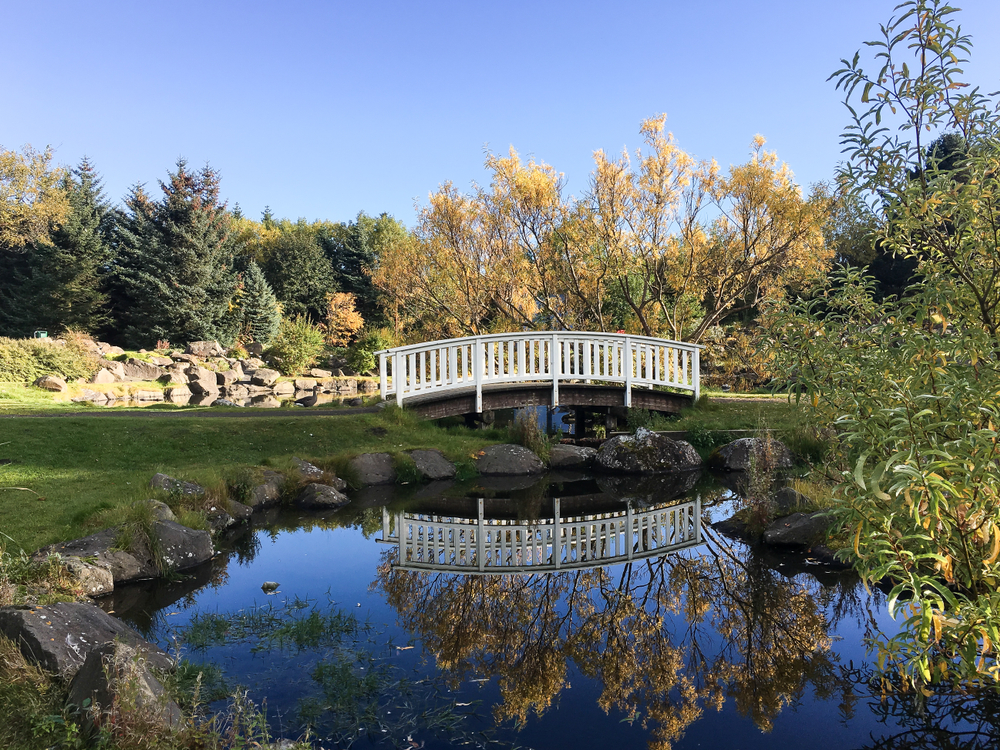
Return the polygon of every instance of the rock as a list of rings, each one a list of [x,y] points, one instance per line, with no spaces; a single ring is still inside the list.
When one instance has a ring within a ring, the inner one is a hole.
[[[115,375],[106,368],[102,367],[91,377],[89,382],[95,384],[110,384],[116,382]]]
[[[224,398],[220,398],[212,401],[211,406],[216,407],[233,407],[242,408],[242,405],[229,400]]]
[[[572,445],[557,444],[552,447],[549,460],[549,466],[553,469],[582,469],[590,467],[597,453],[597,449]]]
[[[752,532],[748,524],[736,516],[727,519],[713,523],[712,527],[719,532],[729,537],[753,543],[759,541],[761,535]]]
[[[396,474],[390,454],[386,453],[367,453],[356,456],[350,460],[350,465],[362,486],[391,484],[396,481]]]
[[[125,379],[129,381],[153,381],[167,374],[163,369],[149,362],[133,358],[129,358],[123,365]]]
[[[195,394],[199,394],[208,395],[217,394],[219,389],[216,372],[196,365],[191,365],[185,370],[190,390]]]
[[[811,499],[791,487],[782,487],[775,495],[771,502],[775,516],[783,516],[802,509],[812,504]]]
[[[769,545],[786,547],[807,548],[823,539],[831,520],[824,510],[811,513],[794,513],[775,520],[767,527],[764,533],[764,542]]]
[[[276,370],[264,368],[260,368],[255,370],[251,380],[252,384],[256,385],[269,387],[275,384],[280,376],[280,373]]]
[[[481,475],[526,475],[542,473],[545,468],[540,458],[533,452],[522,446],[510,444],[490,445],[481,451],[476,461],[477,469]]]
[[[65,392],[69,389],[64,379],[54,375],[47,375],[39,378],[34,381],[34,386],[53,392]]]
[[[173,493],[193,496],[205,494],[205,489],[199,485],[195,483],[178,480],[161,473],[157,473],[152,478],[150,482],[150,486],[155,489],[161,489]]]
[[[361,398],[350,398],[343,401],[345,406],[356,407],[363,406],[364,402]]]
[[[81,402],[102,403],[108,400],[104,392],[99,392],[88,389],[82,389],[79,395],[70,399],[73,402]]]
[[[160,402],[164,401],[164,392],[157,390],[139,390],[131,393],[131,400],[138,402]]]
[[[174,400],[189,399],[192,395],[191,390],[185,385],[166,387],[163,392],[165,397],[170,400]]]
[[[257,486],[251,491],[248,503],[253,509],[265,508],[277,504],[280,500],[284,487],[284,479],[280,474],[273,473],[269,476],[265,475],[266,481],[262,484]]]
[[[292,462],[296,467],[302,477],[310,480],[323,479],[325,475],[324,471],[318,467],[297,457],[293,457]]]
[[[349,503],[349,499],[342,493],[333,487],[326,485],[316,483],[305,486],[296,501],[296,505],[301,508],[308,509],[332,509],[339,508]]]
[[[700,467],[702,462],[694,448],[686,441],[676,441],[640,427],[634,435],[616,436],[604,442],[595,457],[595,467],[608,472],[619,473],[649,474],[667,472],[684,471]]]
[[[352,368],[344,366],[340,371],[342,376],[351,377],[357,377],[358,373],[356,373]]]
[[[330,378],[332,375],[331,371],[315,368],[308,370],[309,375],[314,378]]]
[[[221,347],[217,341],[195,341],[188,344],[185,351],[188,354],[203,358],[219,356],[220,357],[225,355],[225,350]]]
[[[119,356],[125,353],[121,347],[115,346],[108,346],[102,353],[104,357],[110,357]]]
[[[177,363],[199,364],[200,360],[193,355],[180,352],[181,351],[175,351],[170,354],[172,360]]]
[[[0,607],[0,633],[16,643],[24,656],[44,669],[68,680],[78,672],[90,652],[102,645],[117,638],[140,649],[151,666],[168,671],[173,665],[169,658],[161,649],[143,640],[136,632],[119,620],[107,614],[96,605],[83,603],[57,603],[38,607]]]
[[[265,364],[261,359],[254,357],[244,359],[239,361],[245,372],[248,371],[254,371],[257,369],[263,368]]]
[[[253,509],[249,506],[230,499],[228,502],[229,506],[227,510],[230,515],[238,522],[243,522],[248,520],[252,517]]]
[[[99,726],[106,722],[96,712],[121,719],[125,713],[139,712],[144,722],[152,721],[163,727],[171,727],[180,724],[181,714],[179,706],[169,698],[162,684],[149,670],[147,658],[140,648],[118,641],[110,641],[91,650],[70,684],[67,702],[69,706],[88,707],[88,714]]]
[[[157,366],[165,368],[171,366],[173,363],[173,358],[156,355],[150,355],[148,358],[151,363]]]
[[[277,582],[270,581],[266,581],[261,585],[261,589],[266,593],[271,593],[275,591],[279,588],[280,584]]]
[[[250,342],[247,346],[248,352],[254,357],[261,357],[263,354],[263,350],[264,348],[262,344],[258,342]]]
[[[317,380],[309,378],[296,378],[294,381],[294,386],[295,390],[301,390],[310,391],[315,389],[317,385]]]
[[[155,518],[160,521],[175,521],[177,520],[173,512],[167,504],[154,499],[148,499],[144,501],[137,501],[137,504],[143,502],[150,507]]]
[[[231,369],[231,370],[220,371],[215,373],[217,384],[219,386],[228,386],[233,384],[240,379],[240,375],[236,371]]]
[[[329,381],[323,384],[324,390],[341,395],[352,395],[357,393],[357,381],[354,379],[339,380]]]
[[[211,533],[215,535],[227,530],[236,525],[238,521],[226,511],[217,506],[213,506],[205,511],[211,528]]]
[[[114,589],[114,581],[112,573],[109,569],[82,560],[78,557],[71,556],[62,559],[62,564],[75,579],[88,596],[97,597],[112,593]]]
[[[293,395],[295,391],[295,387],[293,383],[289,381],[284,381],[276,383],[271,390],[277,396],[289,396]]]
[[[234,401],[244,401],[250,397],[249,389],[246,386],[235,384],[222,389],[227,399]]]
[[[363,393],[374,393],[380,391],[380,385],[378,381],[370,380],[359,380],[357,383],[358,392]]]
[[[432,481],[437,480],[452,479],[456,474],[456,467],[446,459],[440,451],[434,450],[414,450],[409,453],[418,471],[423,479]]]
[[[746,471],[751,469],[752,457],[756,459],[759,469],[766,470],[788,468],[793,466],[792,455],[788,448],[778,440],[771,438],[767,439],[752,437],[738,439],[715,450],[709,460],[712,465],[729,471],[738,470]]]

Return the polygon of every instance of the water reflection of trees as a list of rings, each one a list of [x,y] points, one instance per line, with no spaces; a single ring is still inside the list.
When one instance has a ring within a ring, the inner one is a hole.
[[[498,678],[502,701],[494,709],[496,719],[523,722],[532,714],[543,715],[567,684],[568,665],[572,661],[583,674],[598,680],[603,688],[598,702],[604,711],[616,710],[650,728],[652,747],[668,749],[707,708],[719,709],[728,698],[765,732],[782,709],[810,690],[820,699],[842,695],[842,705],[850,706],[849,686],[831,656],[825,600],[799,581],[787,579],[753,558],[745,561],[721,545],[712,545],[710,552],[699,556],[672,555],[615,568],[567,572],[541,576],[468,576],[411,572],[394,568],[395,549],[385,553],[375,584],[399,614],[401,624],[419,635],[441,669],[456,683],[477,674]],[[859,602],[846,590],[837,606],[852,612]]]

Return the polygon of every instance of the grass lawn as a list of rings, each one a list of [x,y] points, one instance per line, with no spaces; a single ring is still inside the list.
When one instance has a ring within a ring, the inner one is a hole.
[[[382,413],[326,416],[212,418],[132,415],[89,417],[37,417],[0,419],[0,458],[13,462],[0,466],[0,487],[26,487],[33,491],[0,490],[0,529],[9,548],[32,550],[49,543],[74,538],[90,532],[85,520],[97,511],[150,496],[147,483],[156,471],[209,485],[248,467],[265,465],[284,468],[293,455],[322,464],[335,455],[439,447],[451,461],[467,459],[484,445],[502,438],[494,432],[476,432],[460,428],[442,429],[392,409]]]

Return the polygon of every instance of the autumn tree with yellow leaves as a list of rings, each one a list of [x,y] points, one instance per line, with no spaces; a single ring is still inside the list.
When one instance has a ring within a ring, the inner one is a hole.
[[[753,308],[826,271],[831,255],[821,236],[829,201],[820,193],[805,199],[787,167],[756,137],[750,160],[723,173],[715,162],[698,162],[676,146],[662,116],[644,121],[641,128],[645,149],[613,159],[598,150],[587,194],[577,201],[565,195],[563,176],[548,164],[522,160],[513,148],[506,156],[489,154],[486,163],[492,181],[465,195],[449,183],[430,196],[411,239],[385,248],[372,278],[400,323],[425,338],[515,329],[622,330],[696,341],[729,314]]]

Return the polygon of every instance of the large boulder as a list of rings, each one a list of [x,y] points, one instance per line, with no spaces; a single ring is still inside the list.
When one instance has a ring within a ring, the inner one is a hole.
[[[334,509],[339,508],[349,503],[348,497],[332,486],[314,483],[306,486],[295,501],[298,507],[306,509]]]
[[[173,401],[186,401],[192,396],[192,392],[188,386],[184,385],[174,386],[165,388],[163,392],[166,399]]]
[[[456,474],[456,467],[443,456],[442,452],[435,450],[413,450],[409,454],[422,478],[429,481],[444,480],[454,478]]]
[[[313,368],[308,371],[308,374],[314,378],[330,378],[332,375],[331,371],[317,368]]]
[[[39,378],[34,381],[34,386],[53,392],[65,392],[69,389],[66,383],[62,378],[55,375],[47,375]]]
[[[212,395],[218,394],[219,386],[216,372],[207,368],[192,364],[185,371],[189,387],[193,394]]]
[[[112,593],[114,589],[114,579],[110,570],[83,560],[77,557],[68,557],[61,560],[64,567],[88,596],[93,598],[102,596]]]
[[[794,464],[790,450],[781,442],[772,438],[749,437],[738,439],[715,450],[709,460],[712,465],[728,471],[749,471],[754,464],[760,470],[791,468]]]
[[[188,344],[184,353],[202,358],[217,357],[225,356],[225,351],[217,341],[195,341]]]
[[[294,389],[296,390],[311,391],[315,389],[318,383],[316,379],[308,378],[296,378],[294,381]]]
[[[482,450],[476,460],[476,465],[480,474],[485,475],[515,476],[536,474],[544,472],[545,466],[539,457],[532,451],[522,446],[510,444],[490,445]]]
[[[597,453],[596,449],[587,447],[563,444],[557,444],[551,447],[549,462],[550,469],[585,469],[591,466]]]
[[[157,355],[148,355],[148,360],[153,364],[160,367],[170,367],[173,363],[173,359],[169,357]]]
[[[162,727],[171,727],[180,724],[181,714],[179,706],[169,698],[162,684],[150,671],[148,658],[139,647],[114,639],[91,650],[70,684],[67,704],[76,707],[88,706],[88,715],[100,725],[106,721],[97,714],[120,719],[125,712],[132,714],[137,713],[147,721],[151,720]]]
[[[277,381],[281,374],[276,370],[264,368],[260,368],[255,370],[250,382],[254,385],[268,387],[273,386]]]
[[[215,555],[209,532],[189,528],[168,520],[157,520],[152,529],[156,549],[152,551],[142,538],[133,539],[132,547],[127,551],[121,549],[118,529],[107,529],[83,538],[46,547],[35,553],[35,559],[44,559],[51,554],[58,554],[63,557],[77,557],[111,572],[115,585],[129,582],[157,578],[166,570],[182,571],[209,561]]]
[[[775,520],[767,527],[764,533],[764,542],[768,545],[795,548],[808,548],[823,540],[830,523],[830,518],[824,510],[811,513],[793,513],[789,515]]]
[[[90,379],[89,383],[98,384],[110,384],[116,382],[116,378],[114,374],[104,367],[101,367]]]
[[[604,442],[595,457],[595,468],[612,473],[639,474],[649,474],[684,471],[699,468],[702,463],[697,451],[686,441],[676,441],[643,428],[639,428],[634,435],[616,436]]]
[[[292,396],[295,391],[295,387],[293,383],[289,381],[284,381],[273,384],[272,391],[275,396]]]
[[[254,509],[262,509],[279,503],[285,486],[285,480],[281,475],[274,472],[265,472],[265,483],[255,487],[250,493],[248,500],[248,505]]]
[[[158,366],[146,361],[134,358],[130,358],[125,362],[123,367],[125,379],[129,381],[153,381],[158,379],[166,374],[164,370]]]
[[[162,473],[157,473],[151,478],[150,485],[151,488],[164,490],[168,492],[191,496],[197,496],[205,494],[205,488],[193,482],[188,482],[176,479]]]
[[[391,484],[395,482],[397,477],[390,454],[386,453],[366,453],[354,457],[350,460],[350,465],[359,483],[365,486]]]
[[[57,603],[38,607],[0,607],[0,633],[16,643],[24,656],[44,669],[69,681],[79,670],[92,650],[108,642],[118,639],[139,649],[150,665],[165,670],[172,668],[172,662],[162,650],[144,640],[131,628],[93,604],[75,603]]]
[[[235,370],[231,369],[229,370],[220,371],[215,373],[217,384],[219,387],[229,386],[237,382],[242,375]]]

